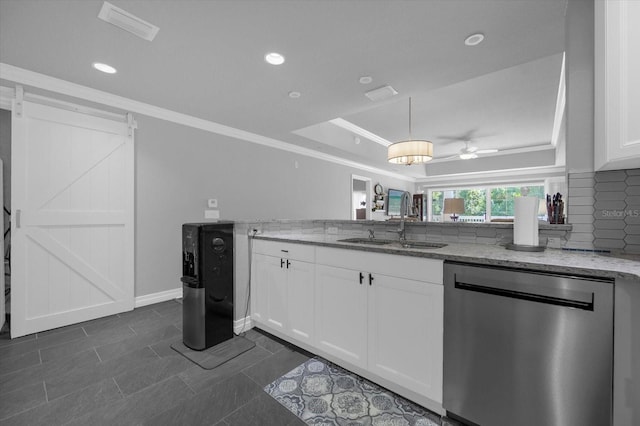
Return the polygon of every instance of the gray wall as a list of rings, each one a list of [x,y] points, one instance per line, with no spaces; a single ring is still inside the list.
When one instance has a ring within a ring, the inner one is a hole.
[[[392,187],[413,191],[413,184],[331,163],[143,116],[136,116],[138,126],[136,136],[136,296],[180,288],[181,261],[180,254],[181,224],[187,222],[203,222],[207,199],[216,198],[222,219],[247,221],[277,219],[350,219],[350,201],[351,173],[371,177],[373,184],[379,182],[385,187]]]
[[[569,0],[566,15],[565,59],[567,108],[566,113],[567,118],[566,135],[567,140],[566,151],[567,169],[569,173],[578,172],[593,171],[594,163],[594,21],[594,5],[593,1],[575,0]]]
[[[248,221],[279,219],[350,219],[351,174],[370,177],[374,185],[379,182],[384,186],[414,191],[413,184],[403,181],[247,142],[226,137],[157,119],[137,115],[138,128],[136,132],[136,284],[135,297],[180,288],[180,250],[181,224],[187,222],[203,222],[208,199],[217,198],[221,219]],[[10,194],[11,112],[0,109],[0,156],[4,162],[5,194]],[[10,209],[10,196],[5,196],[5,205]]]
[[[593,249],[594,216],[593,218],[594,191],[594,62],[594,2],[579,0],[569,0],[566,15],[565,59],[566,83],[566,155],[568,194],[565,198],[568,223],[572,224],[574,228],[567,244],[569,248]]]

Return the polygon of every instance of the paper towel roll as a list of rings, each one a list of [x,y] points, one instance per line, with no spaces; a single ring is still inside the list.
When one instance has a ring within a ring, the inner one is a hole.
[[[539,246],[538,229],[538,219],[537,217],[539,205],[539,199],[535,197],[520,197],[515,198],[514,217],[514,244],[519,245]]]

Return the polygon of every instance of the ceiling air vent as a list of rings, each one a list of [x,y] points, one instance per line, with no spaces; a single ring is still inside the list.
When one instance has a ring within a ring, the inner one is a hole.
[[[387,99],[398,94],[398,93],[394,88],[389,85],[366,92],[365,94],[370,100],[374,101],[378,101],[382,100]]]
[[[160,28],[151,24],[105,1],[98,15],[98,18],[118,27],[148,41],[152,41],[158,32]]]

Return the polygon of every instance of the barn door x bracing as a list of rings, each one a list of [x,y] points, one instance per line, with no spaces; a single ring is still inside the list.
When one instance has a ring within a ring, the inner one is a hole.
[[[134,295],[134,179],[133,119],[117,120],[25,101],[14,101],[12,120],[12,338],[133,309]]]

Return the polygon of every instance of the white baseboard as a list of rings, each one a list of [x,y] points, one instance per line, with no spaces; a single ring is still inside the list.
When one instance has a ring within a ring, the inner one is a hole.
[[[172,300],[183,297],[183,291],[181,287],[179,288],[150,294],[141,296],[135,297],[134,307],[136,308],[144,306],[158,303],[166,301]]]
[[[247,316],[247,317],[240,319],[234,321],[234,332],[236,335],[246,331],[252,328],[253,328],[254,325],[252,321],[250,316]]]

